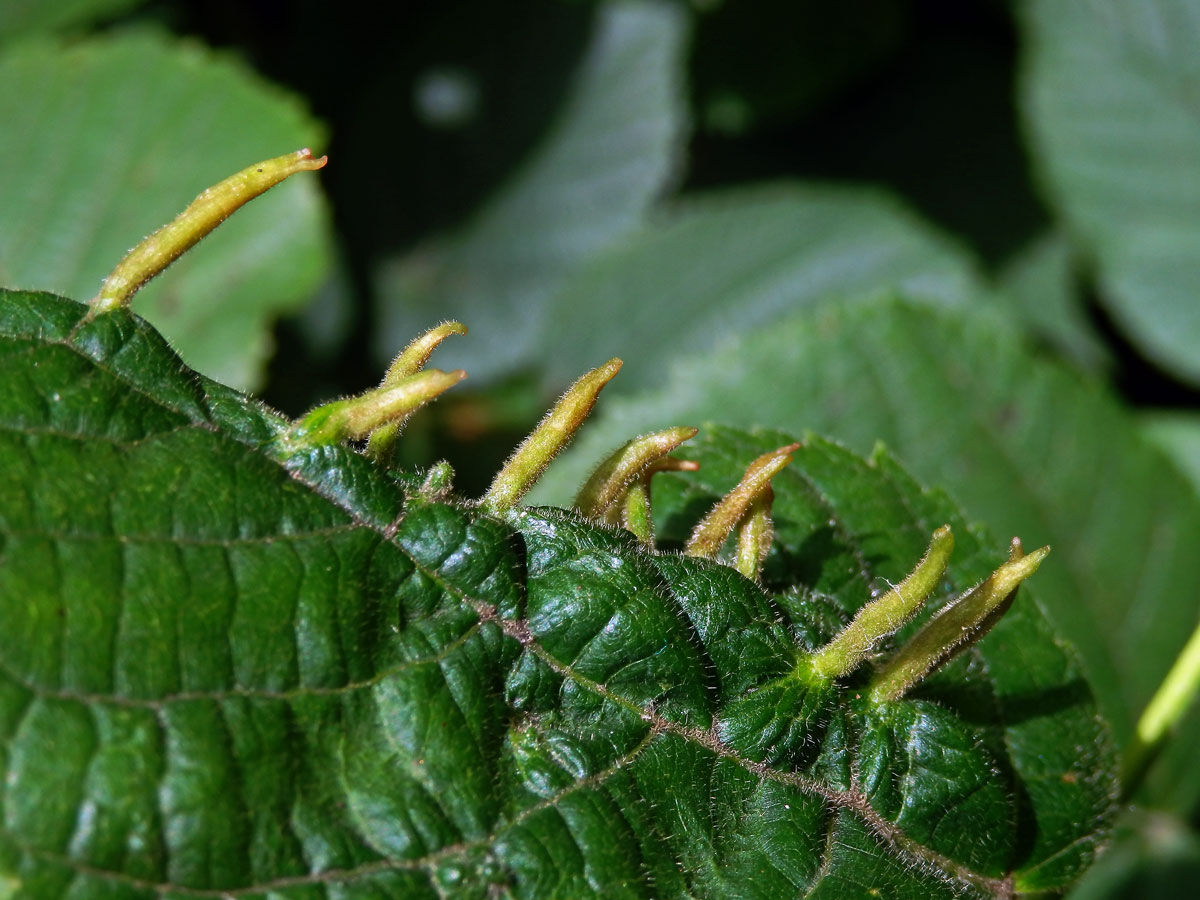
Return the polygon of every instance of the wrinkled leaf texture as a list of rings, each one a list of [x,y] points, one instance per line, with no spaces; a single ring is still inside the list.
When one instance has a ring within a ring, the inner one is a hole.
[[[1034,598],[1025,591],[988,637],[902,701],[871,708],[861,699],[862,674],[823,689],[807,687],[794,668],[803,649],[821,644],[874,589],[902,577],[937,524],[952,523],[959,542],[949,581],[934,605],[992,568],[1002,545],[967,525],[942,494],[922,490],[882,450],[870,461],[811,437],[776,483],[778,540],[765,575],[770,594],[722,564],[641,549],[631,536],[543,507],[493,517],[466,503],[426,499],[346,446],[286,452],[277,439],[286,422],[257,403],[188,370],[146,322],[124,311],[83,322],[84,306],[49,294],[0,293],[0,832],[0,883],[13,898],[288,897],[894,897],[989,896],[1064,885],[1088,864],[1104,831],[1115,787],[1109,741],[1072,652],[1055,637]],[[690,481],[671,476],[660,493],[668,547],[684,521],[729,487],[752,455],[788,440],[781,433],[713,430],[690,451],[704,466]]]

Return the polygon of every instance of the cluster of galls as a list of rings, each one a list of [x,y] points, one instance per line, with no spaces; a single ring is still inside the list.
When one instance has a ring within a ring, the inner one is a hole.
[[[398,431],[410,415],[466,376],[461,370],[450,372],[422,368],[437,345],[449,335],[466,333],[461,323],[449,322],[434,328],[411,343],[395,360],[380,386],[361,395],[320,406],[298,421],[286,439],[294,446],[312,446],[352,439],[366,439],[365,452],[384,465],[389,461]],[[876,702],[898,699],[940,664],[987,633],[1011,603],[1019,584],[1034,573],[1049,551],[1047,546],[1026,555],[1018,539],[1012,541],[1009,559],[984,580],[938,612],[873,675],[867,695]],[[574,506],[586,518],[626,528],[651,549],[654,544],[650,507],[650,481],[657,472],[697,469],[697,464],[668,455],[698,432],[694,427],[676,427],[634,438],[603,461],[579,491]],[[927,552],[905,579],[862,607],[851,621],[826,646],[807,657],[810,677],[826,682],[850,674],[889,636],[915,617],[944,574],[954,543],[949,525],[934,531]],[[765,454],[751,462],[738,484],[696,525],[684,547],[685,555],[715,559],[731,536],[735,543],[734,566],[746,577],[757,581],[772,541],[772,478],[792,461],[791,453],[800,446],[793,443]],[[613,359],[579,378],[510,457],[478,504],[496,514],[516,506],[552,459],[567,444],[592,409],[601,390],[621,368],[621,360]]]
[[[409,416],[466,376],[462,370],[444,372],[423,367],[436,347],[448,336],[467,332],[462,324],[449,321],[414,340],[393,362],[378,389],[317,407],[292,427],[282,440],[295,449],[365,438],[365,452],[382,465],[389,464],[399,431]],[[90,303],[89,317],[128,305],[136,291],[246,202],[295,173],[321,168],[326,162],[306,149],[252,165],[203,192],[172,222],[140,242],[119,264]],[[1008,607],[1019,584],[1033,573],[1050,550],[1047,546],[1027,555],[1014,538],[1009,559],[990,576],[940,611],[877,671],[868,688],[870,698],[880,702],[898,698],[948,657],[983,636]],[[677,427],[635,438],[603,462],[582,488],[574,505],[583,516],[626,528],[651,548],[654,542],[650,511],[650,481],[656,472],[696,468],[694,463],[670,458],[669,453],[697,433],[695,428]],[[811,679],[826,682],[851,673],[879,643],[915,616],[944,573],[954,541],[948,525],[934,532],[928,551],[907,578],[861,608],[852,621],[827,645],[807,658]],[[736,535],[736,569],[756,581],[772,544],[771,479],[789,463],[796,444],[767,453],[752,462],[739,482],[695,528],[684,548],[686,555],[715,559],[731,535]],[[516,506],[554,456],[566,445],[591,410],[600,391],[621,368],[621,360],[614,359],[578,379],[504,465],[479,503],[484,509],[498,513]],[[443,465],[430,472],[446,488],[449,474]]]

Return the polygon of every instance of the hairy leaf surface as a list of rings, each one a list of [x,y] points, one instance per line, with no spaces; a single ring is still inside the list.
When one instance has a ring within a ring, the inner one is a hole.
[[[923,490],[883,452],[868,460],[811,437],[776,483],[777,543],[762,588],[721,563],[644,549],[632,536],[553,508],[489,515],[469,504],[426,499],[346,446],[296,451],[280,438],[289,423],[250,400],[188,370],[146,323],[122,310],[84,322],[82,305],[46,294],[0,294],[0,739],[0,876],[15,898],[255,896],[292,897],[731,897],[994,896],[1067,884],[1087,865],[1104,833],[1114,786],[1108,736],[1075,660],[1026,591],[989,635],[901,701],[870,705],[860,689],[870,671],[819,684],[801,676],[803,654],[826,641],[879,585],[902,578],[937,525],[952,524],[959,544],[946,589],[966,587],[1000,561],[1000,543],[967,526],[944,496]],[[691,451],[705,467],[691,480],[663,481],[664,546],[762,449],[788,442],[782,434],[717,430]]]

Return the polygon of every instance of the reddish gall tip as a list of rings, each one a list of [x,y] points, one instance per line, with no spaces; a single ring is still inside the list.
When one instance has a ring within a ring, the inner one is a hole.
[[[300,160],[312,163],[304,168],[311,170],[319,169],[325,165],[327,161],[327,156],[323,156],[319,158],[314,158],[311,148],[306,147],[296,151],[295,157]]]

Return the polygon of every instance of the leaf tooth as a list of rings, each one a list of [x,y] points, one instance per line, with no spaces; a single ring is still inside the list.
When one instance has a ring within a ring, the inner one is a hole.
[[[448,372],[432,369],[409,376],[389,386],[374,389],[357,396],[322,405],[308,413],[290,430],[287,440],[294,447],[302,448],[326,445],[350,439],[362,439],[382,425],[402,421],[467,376],[464,370]]]
[[[241,206],[298,172],[320,169],[328,161],[326,156],[315,158],[307,147],[298,151],[256,163],[204,190],[171,222],[152,233],[130,250],[104,281],[98,294],[89,301],[88,318],[127,306],[139,289],[212,231]]]
[[[1021,583],[1033,574],[1050,552],[1048,545],[1025,555],[1019,541],[1013,540],[1009,558],[986,579],[965,593],[927,622],[872,679],[868,694],[874,702],[885,702],[898,699],[937,667],[968,646],[980,640],[1009,608]]]
[[[466,335],[467,329],[462,323],[455,321],[446,321],[432,328],[410,342],[391,364],[381,382],[380,388],[394,387],[405,379],[421,371],[435,349],[450,335]],[[374,428],[368,436],[367,453],[378,462],[387,463],[390,459],[396,440],[407,416]]]
[[[441,460],[430,467],[427,472],[419,491],[422,496],[431,501],[441,500],[452,490],[454,474],[454,470],[446,460]]]
[[[514,452],[497,474],[488,490],[480,500],[483,506],[494,511],[500,511],[514,507],[533,485],[549,463],[569,442],[592,409],[601,390],[620,370],[623,361],[614,357],[603,365],[584,374],[568,389],[537,426]]]
[[[611,508],[619,506],[630,487],[659,460],[696,435],[698,428],[688,426],[679,426],[643,435],[629,441],[613,453],[600,464],[581,488],[575,500],[575,507],[587,517],[603,518]]]
[[[792,461],[791,453],[800,447],[800,443],[794,443],[763,454],[751,463],[736,486],[722,498],[695,528],[684,549],[684,553],[689,556],[714,559],[725,541],[758,498],[770,487],[771,479]]]
[[[914,616],[943,576],[954,546],[953,534],[949,525],[944,525],[933,532],[928,549],[909,575],[902,582],[862,607],[848,625],[831,641],[811,658],[812,669],[819,677],[832,678],[843,676],[853,671],[882,639],[894,633]]]

